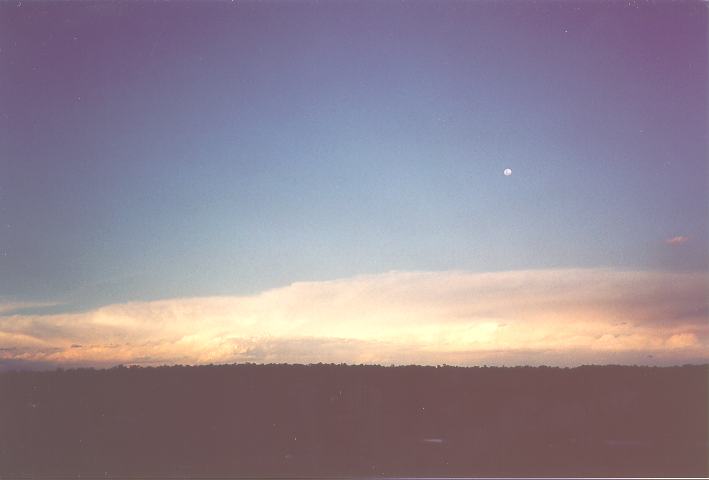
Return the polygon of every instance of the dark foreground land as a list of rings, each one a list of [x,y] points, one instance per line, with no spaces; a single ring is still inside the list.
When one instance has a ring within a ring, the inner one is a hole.
[[[334,474],[370,476],[384,475],[449,476],[706,476],[709,468],[708,365],[664,368],[629,367],[517,368],[389,367],[328,365],[236,365],[226,366],[90,369],[43,372],[9,372],[0,374],[0,476],[77,474],[104,477],[141,474],[170,476],[210,474],[300,476]]]

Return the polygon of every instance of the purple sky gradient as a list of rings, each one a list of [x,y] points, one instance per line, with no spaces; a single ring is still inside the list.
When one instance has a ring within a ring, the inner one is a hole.
[[[661,272],[706,272],[709,266],[708,8],[706,2],[363,2],[339,2],[4,2],[0,4],[0,302],[20,307],[0,309],[0,315],[81,311],[113,303],[214,295],[250,295],[298,281],[320,281],[393,271],[512,271],[532,269],[597,268]]]

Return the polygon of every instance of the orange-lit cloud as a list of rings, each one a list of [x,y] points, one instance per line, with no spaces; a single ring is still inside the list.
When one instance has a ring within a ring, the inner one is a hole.
[[[250,296],[189,298],[110,305],[85,313],[50,315],[15,315],[0,317],[0,358],[70,364],[272,362],[314,363],[319,362],[377,363],[524,364],[639,363],[649,360],[673,363],[709,359],[709,323],[707,315],[707,275],[702,273],[664,273],[580,269],[481,273],[455,272],[393,272],[331,281],[302,282]]]
[[[684,236],[673,236],[675,237],[668,238],[665,242],[666,244],[674,246],[681,245],[687,242],[688,241],[688,237]]]

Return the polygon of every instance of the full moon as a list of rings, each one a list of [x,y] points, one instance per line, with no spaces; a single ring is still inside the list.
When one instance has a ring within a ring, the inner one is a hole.
[[[512,170],[509,168],[505,168],[503,172],[505,176],[510,176],[512,174]]]

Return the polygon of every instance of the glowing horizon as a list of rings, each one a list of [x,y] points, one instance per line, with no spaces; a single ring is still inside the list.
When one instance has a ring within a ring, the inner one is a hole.
[[[606,268],[484,273],[454,272],[394,272],[321,282],[302,282],[248,296],[197,297],[110,305],[82,313],[46,315],[13,315],[0,317],[0,340],[7,346],[0,354],[0,359],[78,365],[239,363],[346,363],[475,365],[480,364],[539,364],[571,366],[589,363],[675,364],[709,360],[709,326],[705,323],[707,274],[617,271]]]

